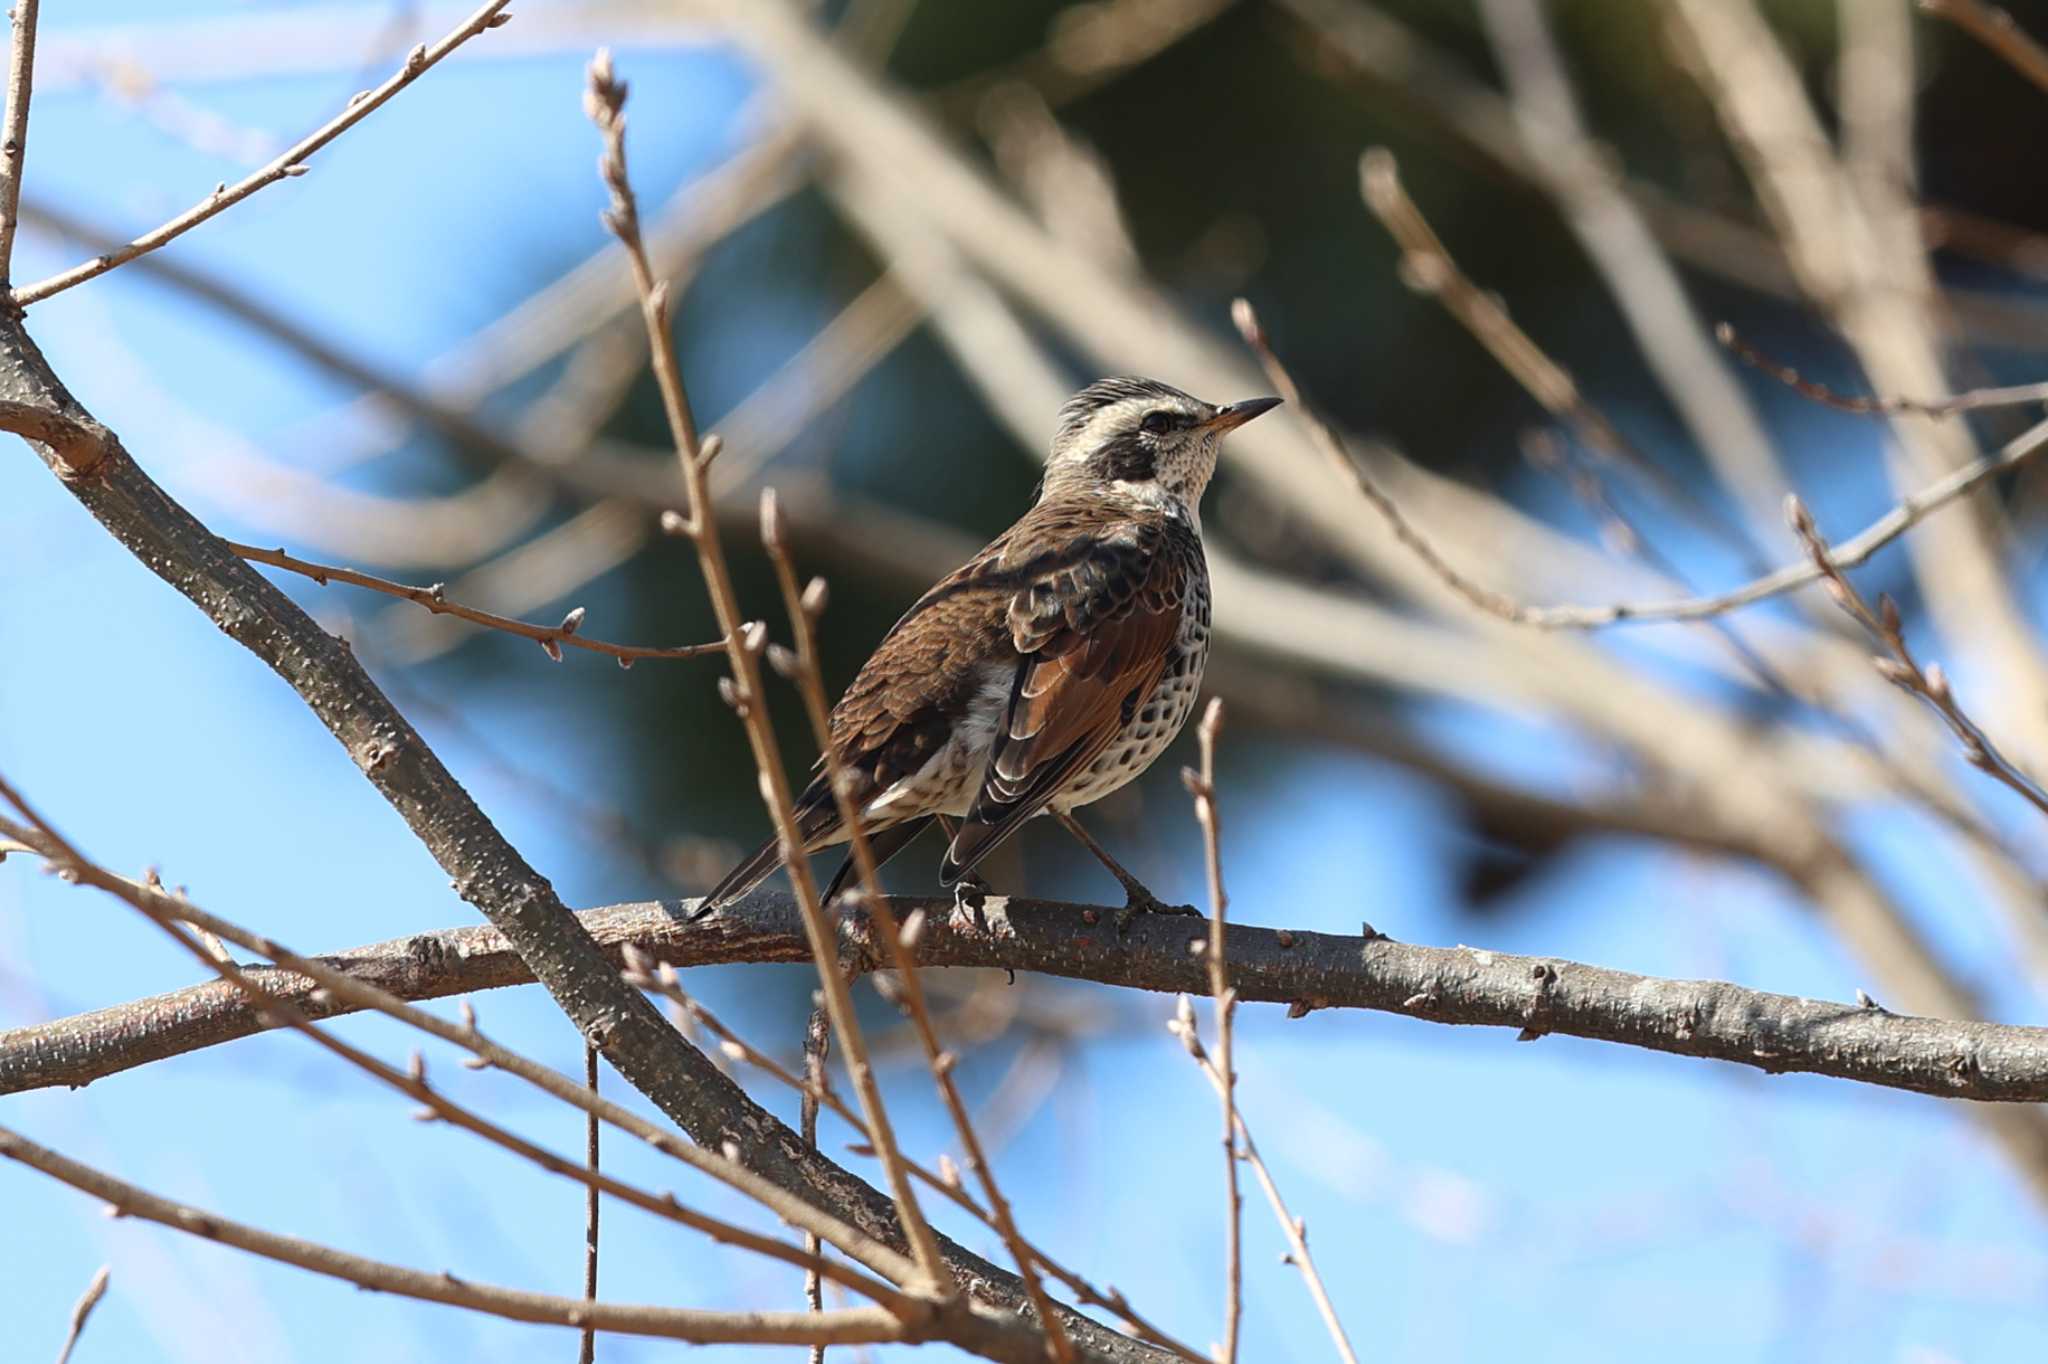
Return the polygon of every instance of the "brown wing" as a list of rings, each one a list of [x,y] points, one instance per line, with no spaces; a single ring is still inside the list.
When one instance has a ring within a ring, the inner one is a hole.
[[[864,802],[919,771],[946,743],[995,668],[1014,668],[1011,699],[996,753],[1012,753],[1007,770],[1025,774],[1023,787],[985,785],[975,810],[988,806],[989,820],[968,824],[984,853],[1057,791],[1059,778],[1098,753],[1120,720],[1157,682],[1178,622],[1185,570],[1168,574],[1160,562],[1167,532],[1159,521],[1112,516],[1092,507],[1040,503],[1000,538],[924,594],[884,637],[831,714],[831,742],[841,765],[856,778],[856,797]],[[797,800],[799,828],[809,849],[832,843],[840,834],[836,803],[820,772]],[[757,884],[781,862],[771,839],[724,878],[705,903],[711,907],[729,903]],[[1063,743],[1073,751],[1062,757],[1050,744]]]
[[[1006,617],[1019,660],[1004,721],[998,732],[983,785],[942,866],[941,882],[951,885],[1051,800],[1112,741],[1153,690],[1165,670],[1180,623],[1190,570],[1191,533],[1160,517],[1103,519],[1099,513],[1077,508],[1069,521],[1048,517],[1035,558],[1064,562],[1011,596]]]
[[[1004,615],[1015,584],[974,581],[1003,553],[1015,527],[931,589],[899,619],[860,670],[830,716],[831,741],[840,764],[855,778],[855,797],[863,803],[918,770],[946,743],[956,720],[986,676],[988,662],[1004,663],[1015,657]],[[809,850],[827,846],[841,836],[837,804],[825,780],[821,758],[815,776],[796,802],[797,826]],[[707,908],[730,903],[759,883],[781,863],[776,840],[770,839],[732,870],[706,898]],[[876,825],[868,832],[881,835],[884,826]]]

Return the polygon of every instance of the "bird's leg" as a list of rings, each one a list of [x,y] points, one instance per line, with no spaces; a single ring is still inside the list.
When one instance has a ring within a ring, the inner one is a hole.
[[[956,911],[967,915],[977,928],[985,931],[988,926],[982,912],[986,900],[992,889],[982,877],[971,871],[963,874],[954,887],[954,899]],[[948,843],[952,842],[958,831],[958,823],[948,815],[938,814],[936,818]]]
[[[1112,857],[1068,812],[1052,810],[1054,817],[1115,876],[1126,892],[1126,906],[1117,917],[1116,926],[1120,935],[1127,931],[1132,920],[1140,913],[1157,913],[1200,917],[1200,912],[1191,905],[1169,905],[1163,902]]]

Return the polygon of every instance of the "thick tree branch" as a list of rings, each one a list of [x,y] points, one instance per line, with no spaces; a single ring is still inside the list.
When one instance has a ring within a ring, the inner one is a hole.
[[[1348,936],[1232,925],[1228,950],[1231,984],[1245,1002],[1286,1003],[1295,1014],[1323,1008],[1362,1008],[1448,1024],[1509,1027],[1532,1037],[1555,1033],[1743,1064],[1772,1073],[1812,1073],[1945,1097],[2012,1103],[2048,1103],[2048,1028],[1926,1019],[1866,1006],[1767,993],[1720,982],[1661,979],[1551,958],[1398,943],[1379,935]],[[1207,963],[1188,947],[1207,938],[1205,925],[1141,918],[1119,939],[1113,909],[997,896],[988,900],[986,930],[960,921],[949,900],[892,896],[899,913],[925,913],[919,954],[922,965],[1016,969],[1148,991],[1206,993]],[[263,1030],[240,992],[217,982],[0,1034],[0,1094],[89,1081]],[[684,921],[697,901],[621,904],[578,916],[609,958],[622,962],[627,944],[679,966],[811,960],[795,904],[785,895],[762,892],[695,925]],[[318,959],[403,998],[427,999],[523,983],[532,978],[501,933],[479,925],[414,935]],[[316,1018],[341,1011],[309,1000],[310,985],[276,968],[257,968],[251,978]],[[888,964],[858,918],[842,924],[849,960],[868,970]]]

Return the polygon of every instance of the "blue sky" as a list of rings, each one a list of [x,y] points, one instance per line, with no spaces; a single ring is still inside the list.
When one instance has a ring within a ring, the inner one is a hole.
[[[1382,1016],[1247,1009],[1239,1037],[1244,1104],[1263,1150],[1298,1212],[1363,1358],[1938,1361],[2040,1358],[2048,1342],[2048,1250],[2040,1211],[1961,1111],[1930,1100],[1549,1038],[1535,1044]],[[153,864],[213,910],[314,951],[473,920],[439,871],[291,693],[104,535],[24,450],[0,463],[0,769],[89,852],[122,871]],[[177,245],[386,366],[415,370],[600,244],[594,135],[578,109],[583,52],[456,59],[279,186]],[[579,1285],[582,1194],[458,1133],[410,1121],[407,1103],[288,1036],[268,1036],[142,1069],[86,1088],[0,1099],[0,1122],[151,1189],[265,1225],[425,1268],[567,1293]],[[1780,885],[1760,874],[1620,842],[1587,847],[1518,895],[1515,913],[1474,921],[1443,874],[1444,811],[1428,788],[1382,765],[1227,736],[1230,763],[1285,773],[1257,804],[1224,805],[1235,916],[1257,923],[1352,931],[1361,916],[1403,940],[1483,944],[1836,999],[1865,979]],[[1007,1137],[998,1164],[1032,1235],[1199,1346],[1219,1331],[1221,1195],[1212,1096],[1163,1027],[1171,1002],[1052,982],[1042,1005],[1094,1023],[1062,1054],[1049,1099]],[[90,1201],[21,1168],[0,1167],[0,1311],[28,1358],[54,1355],[73,1298],[103,1261],[115,1275],[78,1360],[334,1360],[572,1354],[568,1335],[385,1298],[101,1214]],[[227,533],[256,533],[205,499],[210,426],[238,433],[275,458],[347,395],[197,306],[123,272],[36,307],[30,325],[57,368],[154,474]],[[128,910],[12,860],[0,869],[0,1026],[29,1022],[189,983],[194,967]],[[104,94],[76,86],[38,101],[30,149],[30,195],[138,228],[248,168],[190,144]],[[728,53],[627,50],[636,178],[649,202],[731,150],[751,78]],[[602,802],[612,758],[632,737],[632,673],[588,724],[550,723],[592,694],[532,650],[502,655],[514,675],[462,705],[494,745]],[[606,1295],[693,1305],[790,1305],[797,1279],[621,1209],[605,1226]],[[501,779],[478,752],[422,724],[514,841],[578,905],[659,891]],[[1328,1348],[1256,1191],[1247,1189],[1248,1358],[1325,1359]],[[359,82],[354,59],[325,73],[179,84],[178,96],[260,142],[312,126]],[[507,1080],[428,1052],[437,1082],[552,1147],[579,1150],[581,1123]],[[537,990],[478,999],[490,1030],[567,1070],[581,1064],[577,1037]],[[1167,898],[1200,898],[1185,809],[1149,804],[1148,872]],[[1446,707],[1425,712],[1431,732],[1509,763],[1543,750],[1545,735]],[[952,1145],[924,1075],[898,1065],[885,1078],[908,1145],[930,1156]],[[1908,824],[1872,820],[1903,890],[1933,905],[1954,872],[1915,857]],[[734,1200],[614,1138],[615,1171],[738,1216]],[[1929,917],[1946,944],[1987,981],[2009,971],[2000,935],[1963,916]],[[242,14],[242,5],[135,5],[46,13],[46,34],[143,15]],[[1017,1058],[1014,1038],[968,1055],[964,1083],[985,1098]],[[75,259],[75,247],[25,232],[16,277],[34,278]],[[340,1031],[396,1060],[413,1045],[395,1026],[358,1019]],[[761,974],[725,972],[702,989],[741,1010]],[[330,619],[365,602],[295,582],[286,587]],[[677,1346],[606,1339],[602,1360],[663,1359]],[[797,1020],[749,1017],[785,1052]],[[364,61],[388,11],[362,7]],[[992,1254],[985,1230],[948,1227]],[[1102,895],[1076,867],[1069,890]]]

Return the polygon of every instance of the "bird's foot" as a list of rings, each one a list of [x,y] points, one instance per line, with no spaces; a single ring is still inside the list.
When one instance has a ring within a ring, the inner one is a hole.
[[[986,900],[991,892],[988,883],[974,873],[967,873],[955,885],[953,889],[955,915],[964,917],[975,930],[987,932],[988,926],[983,910]]]
[[[1138,916],[1144,914],[1202,917],[1201,911],[1189,904],[1171,905],[1164,902],[1142,885],[1133,881],[1126,885],[1127,900],[1125,907],[1116,915],[1115,924],[1118,935],[1123,937]]]

